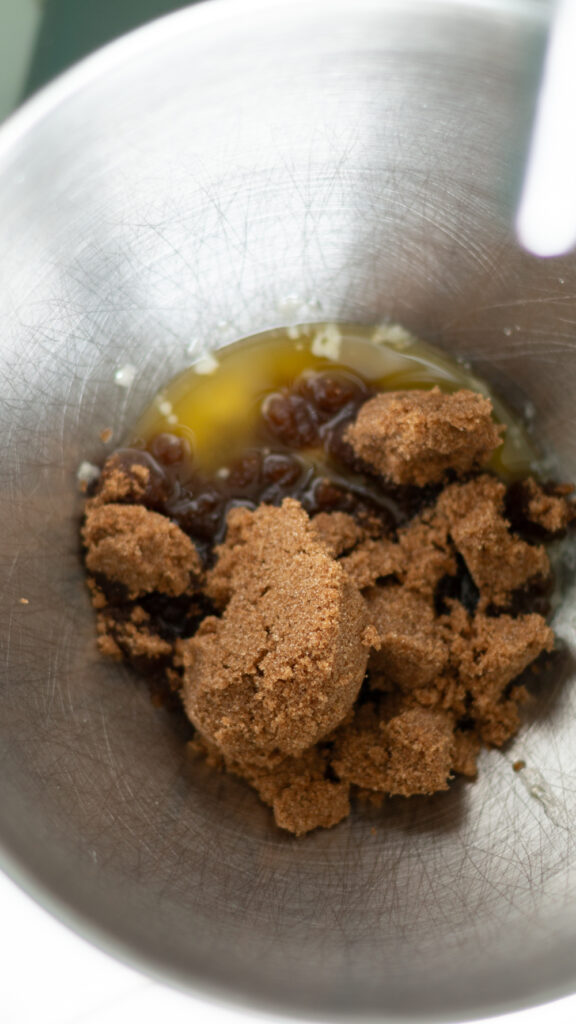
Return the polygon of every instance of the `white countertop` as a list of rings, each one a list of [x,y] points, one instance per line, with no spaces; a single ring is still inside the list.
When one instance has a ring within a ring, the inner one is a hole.
[[[276,1019],[268,1016],[247,1013],[176,992],[117,962],[78,937],[40,907],[10,880],[0,873],[0,1018],[3,1024],[31,1024],[34,1020],[47,1024],[125,1024],[136,1020],[140,1024],[156,1024],[163,1019],[172,1024],[189,1024],[192,1019],[207,1024],[265,1024]],[[491,1020],[493,1024],[572,1024],[576,1019],[576,996],[546,1006]]]

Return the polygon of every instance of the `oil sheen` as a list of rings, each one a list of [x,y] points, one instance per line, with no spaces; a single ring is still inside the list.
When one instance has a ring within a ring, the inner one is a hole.
[[[190,452],[190,464],[205,475],[226,474],[228,466],[245,451],[259,445],[257,429],[266,397],[290,388],[301,376],[318,374],[351,376],[365,383],[371,392],[440,387],[445,393],[465,388],[484,394],[492,400],[495,419],[506,427],[504,442],[491,459],[490,468],[508,483],[535,471],[538,454],[525,426],[466,364],[417,339],[398,326],[367,327],[349,324],[324,323],[278,328],[255,335],[201,357],[164,387],[138,422],[129,444],[146,447],[157,435],[170,434],[184,439]],[[300,455],[329,477],[333,475],[322,451],[312,445]]]

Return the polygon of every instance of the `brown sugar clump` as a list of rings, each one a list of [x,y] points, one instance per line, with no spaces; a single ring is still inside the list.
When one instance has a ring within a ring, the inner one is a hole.
[[[460,649],[458,659],[458,670],[461,678],[465,680],[477,709],[482,711],[500,697],[508,684],[518,677],[543,651],[550,651],[554,643],[554,634],[541,615],[535,614],[522,615],[516,618],[508,615],[493,617],[477,614],[472,621],[470,639]]]
[[[471,513],[481,504],[490,504],[497,512],[503,512],[505,503],[506,491],[504,484],[495,477],[488,474],[482,474],[465,483],[457,483],[447,486],[439,495],[432,514],[437,518],[441,518],[450,526]]]
[[[281,508],[262,506],[254,512],[236,508],[228,516],[229,531],[226,542],[218,550],[218,561],[210,579],[211,591],[227,602],[222,618],[206,618],[195,636],[181,644],[185,709],[199,731],[218,746],[227,759],[265,764],[272,752],[298,755],[340,723],[355,700],[365,672],[370,641],[368,612],[358,590],[318,539],[299,503],[287,498]]]
[[[351,722],[343,727],[336,733],[332,767],[340,779],[367,790],[387,792],[387,770],[389,762],[389,750],[384,731],[385,724],[375,705],[368,704],[359,708]]]
[[[284,789],[273,801],[273,809],[276,825],[300,836],[318,827],[331,828],[350,814],[349,787],[346,783],[335,783],[329,780],[320,780],[312,782],[294,783]]]
[[[123,585],[132,599],[156,591],[176,597],[195,587],[201,572],[200,558],[190,538],[178,527],[163,516],[138,505],[111,505],[92,506],[87,512],[82,534],[86,550],[86,564],[88,571]]]
[[[164,511],[166,500],[172,492],[172,485],[161,467],[147,450],[139,450],[119,449],[108,458],[105,462],[93,495],[86,501],[86,510],[102,505],[113,504],[143,505],[156,511]]]
[[[102,471],[99,481],[97,493],[91,501],[91,505],[109,505],[117,502],[138,503],[145,497],[150,479],[150,469],[146,466],[133,466],[129,474],[113,455]]]
[[[87,585],[90,592],[92,607],[98,611],[104,609],[107,605],[107,599],[102,589],[96,583],[92,577],[87,577]]]
[[[380,649],[371,653],[368,669],[403,689],[412,690],[426,685],[440,675],[447,664],[449,655],[448,647],[438,627],[432,601],[402,586],[391,585],[367,591],[366,597],[372,621],[379,636]]]
[[[310,747],[300,755],[296,756],[278,754],[269,756],[264,762],[261,758],[257,762],[243,761],[239,763],[229,759],[227,763],[227,769],[249,781],[266,804],[273,806],[274,802],[287,787],[296,784],[300,787],[324,780],[326,776],[328,764],[328,756],[320,746],[316,745]]]
[[[118,455],[111,455],[104,466],[99,481],[96,496],[90,500],[90,505],[97,505],[124,502],[133,504],[141,502],[145,498],[150,481],[151,472],[150,467],[143,464],[134,463],[129,469],[123,464]]]
[[[485,604],[491,603],[497,606],[506,606],[513,592],[536,578],[545,578],[549,576],[550,568],[548,557],[543,547],[531,545],[510,533],[508,523],[490,502],[484,502],[460,520],[453,523],[450,532],[455,545],[465,562]]]
[[[271,806],[278,826],[297,835],[302,835],[318,827],[330,828],[350,814],[349,783],[326,779],[328,756],[319,747],[312,747],[298,758],[286,757],[268,769],[255,768],[245,765],[234,769],[254,786],[263,801]]]
[[[363,709],[352,724],[343,728],[337,740],[333,767],[339,777],[365,789],[374,789],[393,795],[425,795],[447,788],[454,757],[453,718],[445,712],[414,707],[404,710],[387,720],[379,717],[378,712],[372,709]]]
[[[124,655],[132,661],[139,659],[144,659],[151,662],[171,658],[172,652],[172,645],[152,631],[147,624],[132,620],[123,621],[114,616],[110,611],[104,611],[99,614],[97,622],[98,644],[100,651],[105,655],[117,658]]]
[[[337,557],[352,549],[364,539],[365,532],[351,516],[344,512],[336,511],[329,513],[319,513],[312,518],[312,525],[319,538],[324,542],[333,556]]]
[[[378,540],[368,538],[349,554],[342,559],[341,564],[358,588],[362,590],[373,585],[376,581],[393,576],[398,576],[405,572],[405,559],[402,551],[398,544],[386,539]]]
[[[378,473],[398,484],[422,486],[441,482],[450,469],[460,477],[485,464],[494,450],[501,444],[501,429],[492,420],[492,405],[486,397],[464,389],[448,396],[436,387],[429,391],[409,391],[378,394],[362,406],[355,422],[348,429],[345,436],[358,456]]]
[[[513,592],[536,578],[546,578],[550,571],[548,556],[542,547],[533,546],[509,534],[506,522],[489,506],[483,506],[452,528],[452,537],[485,601],[498,606],[506,606]]]
[[[342,558],[341,563],[351,578],[362,591],[376,583],[392,579],[403,582],[407,588],[428,597],[433,595],[440,580],[445,576],[455,575],[457,571],[455,550],[449,535],[449,524],[446,517],[437,515],[436,507],[424,509],[423,514],[415,516],[409,524],[399,530],[396,541],[385,538],[376,539],[369,537],[360,543],[348,554]]]
[[[441,711],[414,708],[406,711],[391,720],[386,730],[390,753],[387,790],[392,795],[412,796],[418,794],[428,795],[447,788],[452,766],[454,753],[453,722],[452,717]]]
[[[459,677],[467,695],[468,714],[474,720],[476,733],[485,745],[501,746],[517,731],[519,724],[519,706],[526,698],[526,691],[522,685],[511,685],[542,652],[551,650],[554,642],[554,633],[539,614],[522,615],[516,618],[508,615],[488,617],[479,612],[470,622],[467,633],[453,639],[452,656]]]
[[[520,707],[529,698],[526,690],[522,685],[513,689],[509,697],[503,698],[496,703],[486,705],[483,715],[477,719],[476,730],[481,742],[488,747],[501,747],[516,734],[520,726]]]
[[[510,524],[503,514],[506,492],[504,485],[486,473],[466,483],[450,485],[440,494],[435,507],[423,513],[423,518],[435,532],[433,547],[425,558],[430,558],[432,551],[446,550],[446,538],[450,537],[454,547],[461,555],[480,593],[482,606],[493,605],[505,608],[514,592],[534,580],[547,578],[550,572],[549,559],[543,547],[529,544],[510,532]],[[406,531],[409,535],[415,526],[410,524]]]
[[[456,773],[472,779],[477,776],[477,758],[482,745],[479,737],[475,732],[456,729],[454,732],[454,750],[452,770]]]
[[[547,533],[554,536],[565,532],[574,517],[574,508],[573,503],[569,502],[564,494],[545,491],[533,478],[529,477],[521,482],[516,489],[516,497],[520,499],[522,515],[529,522],[539,527]]]
[[[446,524],[430,510],[426,510],[421,516],[417,516],[406,527],[399,531],[398,542],[402,552],[403,562],[403,571],[400,576],[406,587],[429,597],[433,596],[442,577],[455,575],[457,571],[457,564],[453,547],[450,541]]]

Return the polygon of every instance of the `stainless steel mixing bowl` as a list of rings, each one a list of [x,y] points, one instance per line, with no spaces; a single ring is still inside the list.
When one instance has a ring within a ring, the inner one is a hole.
[[[458,782],[434,799],[391,800],[378,812],[363,811],[333,830],[297,841],[275,829],[269,813],[242,783],[186,762],[178,722],[151,704],[145,685],[95,653],[94,623],[78,560],[76,467],[104,456],[99,431],[111,425],[116,442],[156,389],[199,350],[293,319],[396,320],[447,349],[463,353],[519,409],[528,396],[541,437],[556,451],[564,477],[576,479],[576,260],[540,262],[518,252],[506,206],[534,55],[544,36],[540,5],[499,0],[463,4],[417,0],[223,0],[191,9],[112,46],[55,84],[5,127],[0,143],[0,609],[2,662],[0,720],[0,833],[5,867],[68,923],[118,955],[172,982],[293,1013],[437,1019],[478,1016],[566,993],[576,987],[576,700],[572,655],[575,606],[569,571],[555,626],[563,639],[524,731],[509,750],[484,754],[477,784]],[[117,370],[135,367],[133,387],[119,386]]]

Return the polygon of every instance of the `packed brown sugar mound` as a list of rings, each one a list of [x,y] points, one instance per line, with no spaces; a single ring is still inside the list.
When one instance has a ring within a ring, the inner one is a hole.
[[[399,484],[415,484],[419,486],[440,482],[450,470],[460,477],[484,465],[495,448],[501,444],[501,432],[492,419],[492,408],[489,399],[464,389],[452,394],[444,394],[436,387],[429,391],[392,392],[379,394],[364,404],[354,424],[349,427],[347,437],[359,456],[379,473]]]
[[[200,560],[192,542],[180,529],[163,516],[138,505],[125,505],[105,504],[87,510],[83,531],[83,539],[87,549],[86,566],[91,573],[99,574],[126,587],[129,597],[135,598],[157,591],[177,597],[192,587],[202,572]]]
[[[501,746],[516,733],[528,695],[522,675],[553,644],[555,639],[536,603],[550,584],[550,563],[542,542],[565,532],[574,516],[567,486],[544,487],[530,478],[508,488],[483,468],[502,438],[486,398],[464,391],[444,396],[436,389],[429,392],[396,392],[367,398],[345,430],[345,441],[376,482],[422,489],[409,515],[394,525],[359,505],[346,513],[341,493],[324,489],[322,509],[306,507],[307,496],[228,509],[218,541],[210,545],[167,505],[168,486],[148,456],[111,458],[86,506],[83,539],[88,580],[98,619],[100,651],[163,679],[195,728],[190,753],[245,779],[272,810],[277,825],[296,835],[334,826],[349,814],[352,796],[416,798],[447,789],[456,774],[474,778],[480,747]]]
[[[227,539],[217,551],[217,562],[209,576],[207,591],[223,609],[222,615],[206,617],[194,637],[180,642],[184,705],[201,736],[217,747],[224,758],[240,767],[244,764],[265,764],[281,755],[299,755],[330,733],[352,709],[364,677],[371,644],[379,642],[359,590],[318,539],[299,503],[288,498],[279,509],[265,505],[253,512],[238,508],[229,513]]]

